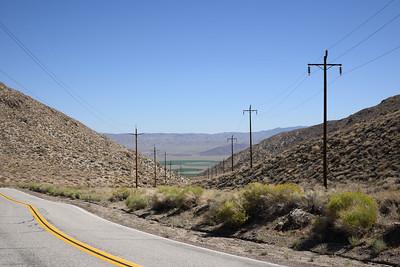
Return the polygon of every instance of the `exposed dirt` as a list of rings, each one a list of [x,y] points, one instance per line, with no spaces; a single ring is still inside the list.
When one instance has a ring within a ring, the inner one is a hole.
[[[124,147],[113,142],[107,138],[66,115],[0,83],[0,181],[7,182],[45,182],[54,184],[76,186],[132,186],[135,154]],[[139,155],[139,184],[153,184],[154,161]],[[168,172],[170,179],[166,182],[171,184],[188,182],[186,178],[178,176],[174,173],[170,176]],[[157,164],[158,171],[163,177],[164,171],[161,165]],[[160,183],[165,183],[164,179],[160,179]]]
[[[213,235],[213,227],[209,228],[201,224],[202,218],[198,214],[202,212],[202,207],[182,212],[172,211],[162,214],[156,214],[147,210],[133,213],[126,212],[124,202],[111,203],[107,202],[101,203],[91,203],[78,200],[73,200],[27,191],[29,193],[37,196],[55,201],[60,201],[78,206],[103,218],[133,228],[168,238],[198,246],[233,254],[281,264],[288,266],[400,266],[400,261],[396,262],[400,253],[397,239],[393,238],[394,234],[388,234],[388,239],[397,244],[397,249],[383,253],[377,258],[359,257],[364,249],[368,249],[368,245],[357,247],[358,252],[353,251],[347,246],[339,245],[335,247],[330,244],[322,243],[306,248],[302,251],[289,248],[308,233],[310,229],[306,227],[300,230],[277,231],[270,226],[279,224],[279,220],[266,226],[254,225],[248,225],[246,229],[233,233],[230,237]],[[391,264],[383,264],[388,259],[392,259]],[[393,233],[399,234],[396,229]],[[365,256],[370,255],[366,251]],[[359,261],[353,258],[358,257]]]

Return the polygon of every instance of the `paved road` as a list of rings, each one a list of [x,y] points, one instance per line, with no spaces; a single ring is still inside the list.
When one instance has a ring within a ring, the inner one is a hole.
[[[162,266],[180,267],[211,266],[219,267],[224,266],[234,267],[245,266],[253,267],[264,266],[272,267],[277,265],[222,253],[193,246],[156,236],[107,221],[72,205],[44,200],[14,189],[0,188],[0,193],[29,204],[35,206],[41,215],[51,224],[70,236],[91,246],[145,267]],[[111,264],[82,251],[49,233],[35,219],[27,207],[0,197],[0,266],[111,266]]]

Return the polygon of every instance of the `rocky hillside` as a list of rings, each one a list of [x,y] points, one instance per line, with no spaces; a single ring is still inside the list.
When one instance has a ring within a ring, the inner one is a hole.
[[[336,121],[330,121],[328,125],[328,154],[329,168],[328,181],[333,182],[365,182],[387,187],[394,186],[400,187],[400,94],[385,100],[376,106],[362,110],[344,119]],[[322,180],[322,165],[321,161],[322,137],[322,124],[311,127],[279,134],[263,141],[254,147],[254,165],[251,171],[248,166],[249,156],[248,149],[234,156],[236,172],[232,173],[226,173],[210,180],[201,181],[209,187],[238,187],[253,181],[282,182],[290,181],[307,185],[321,184]],[[217,167],[221,169],[221,164]]]
[[[79,122],[54,109],[50,108],[27,96],[0,83],[0,182],[20,182],[33,181],[69,185],[98,186],[126,186],[133,185],[134,154],[122,146],[95,132]],[[141,184],[152,186],[154,178],[154,162],[140,155],[139,175]],[[178,183],[187,182],[183,178],[173,175],[169,183]],[[159,165],[160,183],[164,183],[164,171]]]

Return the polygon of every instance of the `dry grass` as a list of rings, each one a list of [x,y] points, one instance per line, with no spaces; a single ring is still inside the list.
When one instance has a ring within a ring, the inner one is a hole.
[[[57,196],[64,197],[72,199],[78,199],[90,202],[96,202],[105,201],[109,198],[110,190],[106,188],[90,188],[80,187],[64,186],[48,184],[30,183],[20,184],[19,183],[18,187],[45,194],[53,196]]]
[[[176,208],[179,209],[187,209],[197,205],[204,190],[200,187],[196,186],[187,186],[183,187],[173,186],[160,186],[157,190],[153,196],[151,201],[152,209],[159,211],[167,210]]]
[[[243,204],[247,214],[251,217],[259,217],[268,218],[287,213],[304,202],[304,195],[303,191],[299,186],[290,183],[282,184],[271,184],[251,183],[239,192],[243,200]]]
[[[148,207],[150,202],[150,198],[148,194],[143,190],[137,189],[133,190],[132,190],[129,195],[126,199],[125,203],[129,210],[132,211],[143,209]]]
[[[131,194],[131,190],[127,188],[123,187],[124,188],[119,188],[115,190],[112,192],[112,196],[109,199],[109,201],[113,202],[122,201],[126,200],[129,196]]]

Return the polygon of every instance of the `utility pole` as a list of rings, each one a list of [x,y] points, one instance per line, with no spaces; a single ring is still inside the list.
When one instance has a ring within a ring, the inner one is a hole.
[[[170,180],[172,176],[172,163],[170,159],[169,164],[170,176]]]
[[[249,112],[249,116],[250,134],[249,140],[250,146],[250,168],[254,167],[253,166],[253,161],[252,144],[252,112],[256,112],[257,115],[258,111],[252,109],[251,104],[248,110],[243,110],[243,114],[245,114],[245,112]]]
[[[129,134],[135,136],[135,187],[138,188],[138,136],[142,135],[142,133],[138,133],[137,128],[136,126],[135,129],[135,133],[133,134]]]
[[[165,152],[164,155],[164,164],[165,178],[164,176],[165,180],[165,184],[167,184],[167,152]]]
[[[154,144],[154,151],[153,149],[154,157],[154,187],[157,187],[157,169],[156,154],[157,154],[156,150],[156,146]]]
[[[222,173],[226,172],[225,171],[225,159],[223,159],[222,162]]]
[[[323,174],[324,186],[327,190],[327,175],[328,171],[327,160],[327,70],[333,67],[339,67],[340,76],[342,73],[342,64],[328,64],[327,61],[328,54],[328,50],[325,50],[324,63],[322,64],[308,64],[308,75],[312,74],[311,73],[311,66],[315,66],[318,67],[324,71],[324,106],[323,127]]]
[[[234,141],[237,141],[237,138],[233,137],[235,136],[233,135],[229,138],[227,138],[228,143],[230,140],[231,142],[231,169],[233,173],[234,167]]]

